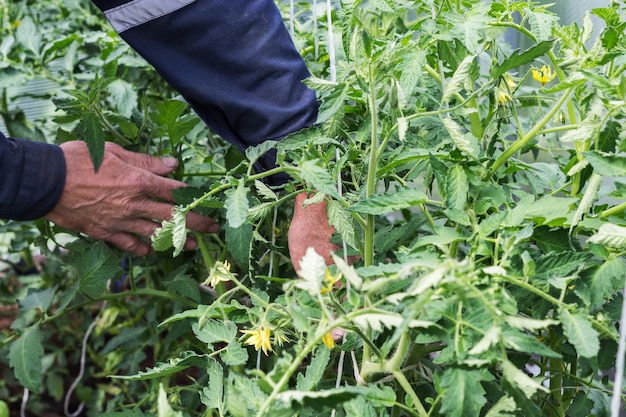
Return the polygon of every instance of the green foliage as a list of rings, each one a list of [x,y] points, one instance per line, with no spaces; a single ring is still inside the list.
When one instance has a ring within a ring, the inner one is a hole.
[[[113,33],[98,13],[79,1],[51,0],[0,6],[0,113],[10,134],[56,142],[86,140],[97,168],[105,141],[114,141],[132,150],[177,157],[182,163],[175,176],[191,186],[174,192],[178,207],[151,238],[155,253],[143,258],[132,257],[45,223],[2,223],[0,231],[11,239],[0,242],[10,279],[0,287],[3,303],[19,300],[13,326],[0,332],[5,381],[0,384],[0,400],[18,405],[23,386],[31,391],[29,406],[34,414],[46,411],[46,399],[60,405],[80,360],[81,342],[91,321],[97,324],[87,343],[87,368],[74,403],[85,402],[88,415],[121,416],[468,416],[606,416],[613,382],[604,376],[615,364],[626,262],[624,127],[626,88],[623,7],[616,2],[590,12],[605,23],[597,28],[587,15],[581,25],[562,26],[548,6],[526,1],[343,1],[333,4],[337,78],[331,81],[326,19],[310,1],[297,3],[293,38],[314,76],[305,81],[319,96],[321,106],[317,125],[247,151],[245,156],[208,131],[185,103]],[[295,194],[309,192],[307,204],[324,201],[340,248],[331,267],[310,248],[298,279],[289,261],[287,234]],[[30,120],[10,104],[18,95],[12,87],[39,78],[55,84],[53,96],[34,98],[56,104],[56,114],[45,120]],[[186,216],[193,210],[211,216],[223,226],[217,235],[197,236],[199,251],[185,252]],[[278,150],[279,166],[270,173],[255,173],[252,164],[271,147]],[[514,50],[503,41],[505,30],[523,37],[529,46]],[[293,179],[282,188],[265,185],[263,178],[282,172]],[[34,272],[33,252],[44,254],[48,262]],[[537,72],[545,65],[555,77],[543,83]],[[344,256],[359,255],[352,266]],[[287,3],[279,3],[287,18]]]

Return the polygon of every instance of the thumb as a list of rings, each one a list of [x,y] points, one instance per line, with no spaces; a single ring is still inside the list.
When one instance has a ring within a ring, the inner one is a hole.
[[[161,158],[142,153],[131,152],[115,144],[110,144],[111,152],[117,155],[120,159],[129,164],[157,175],[164,176],[174,171],[178,165],[178,160],[173,157],[165,157]]]

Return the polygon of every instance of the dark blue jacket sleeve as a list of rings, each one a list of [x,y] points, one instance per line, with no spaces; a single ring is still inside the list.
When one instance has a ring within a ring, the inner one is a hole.
[[[29,220],[40,218],[52,210],[60,198],[64,186],[66,170],[65,159],[60,147],[43,143],[7,138],[0,133],[0,219]]]
[[[272,0],[93,0],[126,42],[149,62],[171,86],[185,98],[208,126],[225,139],[243,150],[268,140],[276,140],[316,122],[318,106],[314,92],[301,82],[310,75],[302,58],[295,48],[278,9]],[[263,168],[267,169],[274,162],[266,160]]]

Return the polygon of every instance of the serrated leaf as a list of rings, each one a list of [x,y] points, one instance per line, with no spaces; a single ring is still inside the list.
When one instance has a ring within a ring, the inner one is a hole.
[[[94,167],[95,171],[98,170],[102,162],[104,155],[105,144],[106,136],[98,118],[98,116],[92,113],[86,113],[80,120],[77,127],[78,136],[86,142]]]
[[[304,181],[312,185],[316,189],[336,199],[340,199],[341,197],[338,192],[336,186],[336,182],[328,171],[317,165],[318,160],[308,160],[303,162],[300,166],[299,174]]]
[[[354,227],[353,220],[350,213],[338,202],[334,200],[330,200],[327,204],[327,209],[328,221],[330,225],[335,227],[336,231],[340,234],[343,240],[350,246],[354,248],[357,247],[355,230]]]
[[[596,233],[589,238],[587,242],[599,244],[618,249],[626,249],[626,227],[617,225],[610,223],[603,223]]]
[[[137,106],[138,96],[135,88],[129,83],[121,79],[116,79],[107,85],[106,89],[117,110],[118,110],[120,114],[127,118],[131,116],[133,111]]]
[[[159,385],[159,393],[157,403],[157,408],[158,410],[157,417],[183,417],[183,413],[180,411],[175,411],[171,406],[167,397],[167,394],[164,388],[162,382]]]
[[[537,41],[541,42],[550,39],[552,35],[552,31],[554,24],[558,21],[559,17],[554,14],[528,10],[528,15],[532,33],[534,34]]]
[[[259,158],[260,158],[270,150],[275,148],[278,142],[273,140],[267,140],[256,146],[252,146],[247,148],[245,152],[246,156],[250,162],[252,164],[256,163]]]
[[[304,80],[303,79],[303,83],[313,90],[320,91],[333,91],[339,84],[336,82],[327,80],[313,76],[312,76]]]
[[[349,264],[342,258],[338,256],[333,253],[332,257],[339,270],[342,274],[348,283],[349,282],[352,287],[357,290],[361,288],[363,280],[358,274],[353,266]]]
[[[487,351],[493,346],[499,344],[501,337],[501,330],[499,326],[494,325],[490,328],[485,333],[479,342],[473,346],[468,353],[471,355],[478,355]]]
[[[600,349],[600,345],[598,333],[593,327],[591,323],[585,315],[577,312],[571,313],[566,309],[560,309],[559,316],[563,326],[563,332],[575,348],[579,355],[586,358],[592,358],[596,356]]]
[[[469,190],[469,185],[467,175],[461,165],[457,164],[449,169],[446,179],[446,207],[453,210],[464,211]]]
[[[626,264],[622,258],[616,258],[605,261],[600,267],[593,271],[590,278],[592,282],[589,284],[590,294],[590,308],[595,309],[601,307],[604,302],[612,297],[618,287],[621,288],[621,282],[626,276]],[[624,238],[626,241],[626,230],[624,230]]]
[[[452,119],[448,117],[441,120],[443,124],[455,145],[460,152],[469,157],[476,159],[478,155],[478,151],[479,147],[476,138],[469,132],[464,132],[462,127]]]
[[[626,157],[622,156],[594,151],[583,152],[584,157],[588,160],[598,174],[604,176],[626,176]]]
[[[546,54],[554,46],[554,40],[549,41],[544,41],[537,43],[520,54],[519,49],[515,51],[501,63],[493,66],[490,72],[492,78],[496,79],[512,69],[517,69],[525,65]]]
[[[98,297],[105,289],[105,283],[110,279],[114,277],[116,273],[120,271],[120,259],[103,242],[96,242],[77,258],[74,265],[79,279],[79,290],[88,297]]]
[[[238,341],[233,341],[229,343],[226,349],[221,351],[220,357],[225,364],[229,366],[236,366],[245,365],[247,362],[249,357],[248,352]]]
[[[159,362],[152,368],[148,368],[144,371],[140,371],[135,375],[126,376],[116,375],[108,376],[111,378],[127,380],[147,380],[165,377],[171,375],[177,374],[190,367],[195,366],[201,368],[207,368],[207,363],[216,360],[207,354],[200,355],[191,351],[186,351],[181,353],[179,357],[170,359],[166,362]]]
[[[321,391],[296,391],[294,390],[282,392],[276,396],[277,400],[286,403],[287,406],[293,407],[293,402],[304,406],[311,407],[318,410],[326,408],[332,408],[337,405],[352,399],[358,396],[365,395],[367,391],[367,387],[357,386],[346,386],[339,388],[329,389]]]
[[[237,332],[237,327],[233,321],[221,321],[210,319],[205,321],[201,327],[198,322],[192,323],[192,329],[197,339],[204,343],[211,344],[211,345],[217,342],[224,342],[229,343],[235,339]]]
[[[448,417],[463,417],[478,416],[482,407],[486,403],[485,392],[481,384],[482,378],[481,371],[477,370],[454,367],[449,367],[444,371],[441,386],[446,389],[443,393],[441,402],[442,406],[441,410],[442,414]]]
[[[256,180],[254,183],[257,193],[263,197],[268,200],[278,201],[278,197],[274,191],[269,188],[266,184],[260,181]]]
[[[229,251],[236,263],[238,267],[245,271],[247,271],[249,267],[249,260],[253,236],[253,225],[247,222],[237,228],[225,227],[225,236]]]
[[[33,393],[39,392],[42,379],[42,359],[44,352],[42,343],[43,339],[38,326],[34,326],[26,329],[17,340],[12,343],[10,348],[8,357],[10,366],[14,369],[15,376],[22,385]]]
[[[313,247],[309,247],[300,262],[300,269],[299,274],[302,279],[298,280],[294,285],[299,288],[308,292],[312,297],[316,298],[321,293],[323,279],[324,279],[327,266],[325,262],[324,257],[318,254]]]
[[[551,326],[558,325],[559,323],[558,321],[549,319],[544,319],[540,320],[527,317],[517,316],[506,316],[506,323],[513,327],[518,329],[534,331],[537,330],[546,329]]]
[[[317,350],[317,352],[306,369],[305,374],[299,373],[297,376],[296,390],[301,391],[311,391],[315,389],[323,376],[330,359],[330,350],[324,347]]]
[[[371,0],[372,4],[376,7],[385,12],[395,12],[395,6],[393,1],[391,0]]]
[[[226,216],[228,223],[231,228],[236,229],[245,223],[248,213],[249,206],[248,193],[249,189],[245,185],[244,181],[240,181],[236,188],[227,190],[225,194],[227,197],[225,202]]]
[[[332,92],[325,96],[318,113],[317,124],[322,124],[329,119],[340,110],[343,106],[349,90],[348,85],[343,83],[337,85]]]
[[[534,336],[515,330],[510,329],[502,332],[502,339],[507,348],[513,349],[518,352],[531,354],[549,358],[561,358],[562,356],[558,353],[554,351],[547,346],[540,342]]]
[[[216,361],[210,361],[207,366],[208,386],[204,387],[200,394],[200,398],[203,404],[209,409],[217,409],[222,415],[225,406],[224,399],[224,372],[222,366]]]
[[[185,211],[176,206],[171,219],[163,221],[161,227],[157,228],[151,238],[152,247],[157,251],[165,251],[174,246],[173,258],[177,256],[182,252],[187,237],[186,220],[186,215]]]
[[[37,29],[35,24],[30,16],[25,16],[21,21],[15,32],[15,39],[26,49],[32,52],[37,56],[39,56],[41,47],[42,35],[41,31]]]
[[[410,188],[402,188],[392,193],[376,194],[372,195],[368,199],[359,201],[350,207],[349,210],[361,213],[376,215],[380,215],[407,208],[426,202],[428,198],[424,193],[416,189]]]
[[[51,304],[55,294],[57,288],[52,288],[45,290],[39,291],[29,287],[27,296],[19,300],[20,309],[28,310],[33,309],[38,309],[45,313],[48,310]]]
[[[473,64],[475,59],[475,55],[469,55],[464,58],[448,83],[447,83],[445,91],[442,98],[442,102],[449,101],[454,95],[458,93],[464,88],[466,84],[470,79],[470,70]]]
[[[503,376],[511,385],[516,387],[522,391],[527,398],[531,398],[538,390],[549,394],[549,390],[538,382],[529,377],[526,373],[517,368],[514,364],[507,360],[504,360],[501,364]]]

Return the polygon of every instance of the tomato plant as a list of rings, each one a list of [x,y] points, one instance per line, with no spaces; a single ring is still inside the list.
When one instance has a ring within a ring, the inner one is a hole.
[[[626,239],[623,125],[626,107],[624,3],[615,2],[589,11],[582,22],[563,26],[547,5],[513,0],[343,1],[333,3],[330,11],[317,2],[279,3],[297,46],[314,76],[304,82],[318,93],[321,105],[317,124],[277,142],[269,142],[242,154],[209,131],[143,61],[135,56],[94,11],[75,1],[50,0],[44,4],[24,1],[2,8],[1,114],[10,133],[59,142],[82,138],[89,141],[95,159],[105,139],[145,153],[174,155],[184,164],[176,175],[191,186],[176,193],[178,208],[152,238],[156,253],[145,258],[129,257],[83,236],[74,236],[43,221],[27,224],[3,223],[3,232],[12,238],[3,246],[7,265],[32,264],[33,254],[46,256],[39,270],[10,268],[11,282],[2,286],[3,301],[18,298],[19,311],[10,329],[2,331],[4,381],[0,387],[0,398],[15,405],[30,391],[28,407],[34,414],[54,402],[84,408],[86,415],[125,416],[351,416],[608,415],[611,397],[620,399],[622,382],[609,378],[617,362]],[[312,249],[303,260],[299,279],[289,261],[286,236],[296,194],[310,192],[306,204],[324,201],[339,249],[331,267]],[[43,76],[59,85],[53,98],[58,111],[50,121],[30,121],[10,105],[12,84]],[[194,209],[216,218],[224,226],[218,235],[197,236],[200,250],[184,254],[185,215]],[[252,164],[271,147],[280,155],[277,169],[256,173]],[[293,179],[281,188],[269,187],[262,179],[282,171]],[[506,32],[524,37],[528,46],[516,50],[504,41]],[[69,386],[77,375],[81,377],[78,390]],[[67,19],[57,25],[57,8]]]

